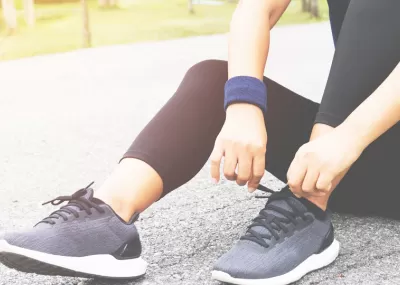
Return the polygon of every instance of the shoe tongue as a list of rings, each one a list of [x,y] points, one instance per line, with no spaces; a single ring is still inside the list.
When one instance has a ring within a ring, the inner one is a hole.
[[[302,212],[306,212],[307,210],[306,206],[302,204],[299,200],[293,197],[287,197],[286,199],[272,200],[267,202],[267,204],[265,210],[268,214],[268,215],[272,217],[274,216],[282,218],[286,218],[286,217],[279,213],[269,208],[271,207],[268,206],[272,205],[290,212],[294,212],[293,211],[292,207],[288,204],[289,199],[293,206],[294,206],[299,210]]]
[[[271,204],[275,207],[283,209],[289,212],[293,213],[293,209],[291,206],[295,207],[299,212],[310,212],[318,219],[324,219],[326,215],[324,211],[306,199],[302,198],[298,198],[289,190],[285,188],[282,191],[272,194],[263,211],[267,213],[267,217],[266,221],[269,222],[276,217],[283,218],[287,218],[280,213],[270,208]],[[260,234],[265,235],[263,234],[271,235],[268,229],[264,227],[260,226],[256,226],[251,228],[254,231]]]
[[[287,218],[281,214],[282,213],[277,212],[269,207],[269,206],[273,205],[274,206],[285,210],[289,212],[293,212],[293,211],[292,207],[288,204],[288,200],[290,199],[293,205],[302,212],[307,210],[307,209],[300,201],[295,198],[289,197],[288,197],[284,199],[279,199],[275,200],[275,199],[268,201],[266,206],[264,210],[263,211],[267,213],[267,217],[266,221],[269,222],[276,217],[281,218]],[[256,226],[251,228],[254,231],[260,234],[265,235],[263,234],[271,235],[269,231],[269,230],[262,226]]]
[[[84,198],[92,202],[94,202],[97,204],[101,204],[93,197],[94,195],[94,190],[91,188],[85,188],[87,189],[82,189],[75,193],[73,196],[80,197]],[[70,205],[70,203],[74,203],[74,200],[71,201],[71,202],[66,205],[69,209],[70,208],[77,210],[81,210],[80,208],[74,205]]]
[[[85,194],[81,196],[87,199],[88,200],[93,200],[94,192],[95,191],[91,188],[82,189],[85,191]]]
[[[266,222],[271,222],[275,217],[282,218],[287,218],[285,216],[271,208],[272,205],[277,208],[279,208],[287,211],[293,213],[293,209],[291,206],[293,206],[301,212],[307,212],[308,210],[306,206],[301,202],[301,200],[294,196],[290,191],[282,190],[281,194],[280,192],[272,194],[265,207],[263,211],[267,213],[267,217]],[[268,229],[262,226],[257,226],[250,228],[254,231],[262,235],[271,235]],[[268,244],[268,239],[267,242]]]

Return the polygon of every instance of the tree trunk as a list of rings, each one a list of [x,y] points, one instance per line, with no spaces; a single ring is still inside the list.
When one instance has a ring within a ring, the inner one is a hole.
[[[188,9],[189,13],[192,13],[190,14],[194,13],[193,4],[192,0],[188,0]]]
[[[302,0],[302,12],[309,12],[308,7],[309,7],[308,4],[308,0]]]
[[[34,4],[34,0],[24,0],[24,12],[25,20],[28,26],[32,27],[35,23],[35,13]]]
[[[2,4],[3,14],[6,25],[10,32],[13,32],[17,27],[17,19],[16,10],[14,4],[14,0],[1,0],[2,2]]]
[[[87,1],[85,0],[81,0],[82,10],[83,28],[83,47],[90,47],[91,45],[91,36],[89,22],[89,15]]]
[[[306,11],[310,13],[311,13],[312,9],[312,4],[313,0],[307,0],[307,6]]]
[[[316,18],[319,18],[320,16],[319,9],[318,0],[312,0],[310,1],[311,5],[310,10],[312,16]]]

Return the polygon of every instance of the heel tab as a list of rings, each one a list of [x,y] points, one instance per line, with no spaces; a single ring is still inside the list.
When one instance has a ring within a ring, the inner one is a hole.
[[[132,224],[138,220],[140,215],[140,213],[136,213],[136,211],[132,216],[128,223],[128,224]]]
[[[332,223],[330,223],[330,227],[329,230],[326,235],[324,239],[318,252],[317,252],[318,254],[322,252],[331,245],[334,241],[334,228]]]
[[[138,258],[141,256],[142,251],[142,247],[140,239],[138,233],[137,235],[129,241],[125,243],[112,254],[113,257],[119,260],[133,259]]]

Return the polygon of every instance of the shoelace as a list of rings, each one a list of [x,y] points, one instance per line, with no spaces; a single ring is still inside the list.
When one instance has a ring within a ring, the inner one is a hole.
[[[74,207],[85,211],[88,215],[92,215],[92,210],[93,208],[100,213],[106,213],[100,206],[95,203],[84,197],[88,188],[94,183],[92,183],[70,196],[60,196],[52,200],[46,202],[41,205],[45,205],[50,203],[55,206],[59,205],[64,202],[68,201],[69,203],[56,211],[52,213],[47,217],[38,223],[38,224],[42,223],[46,223],[52,225],[57,223],[53,220],[61,218],[65,221],[69,220],[68,219],[68,214],[73,215],[77,218],[79,218],[79,213]]]
[[[267,194],[273,194],[277,192],[267,187],[260,184],[259,184],[257,188],[259,190]],[[270,195],[266,196],[267,195],[256,195],[255,198],[266,198],[270,197]]]
[[[264,186],[259,185],[258,189],[266,193],[275,194],[272,196],[255,196],[258,198],[268,198],[270,199],[263,209],[260,212],[258,216],[254,219],[252,224],[248,226],[248,229],[245,235],[241,237],[241,240],[247,240],[252,241],[266,248],[270,246],[265,240],[271,240],[273,236],[276,240],[280,240],[280,233],[282,232],[286,234],[289,230],[287,226],[292,223],[296,226],[299,222],[295,217],[301,217],[305,221],[307,221],[307,216],[293,205],[290,200],[286,201],[292,211],[292,212],[276,206],[269,203],[270,201],[288,198],[290,196],[290,192],[285,191],[281,192],[276,192]],[[253,227],[262,227],[268,231],[262,234],[254,230]],[[267,213],[267,210],[275,212],[276,214],[271,213]],[[275,215],[280,214],[282,217]]]

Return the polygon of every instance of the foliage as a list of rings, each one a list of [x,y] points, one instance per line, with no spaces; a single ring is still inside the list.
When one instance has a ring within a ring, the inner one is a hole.
[[[119,8],[109,9],[99,9],[95,0],[89,0],[90,18],[93,46],[97,46],[132,43],[142,41],[154,41],[191,36],[221,33],[229,31],[229,21],[237,4],[224,1],[223,5],[214,6],[204,5],[194,5],[194,14],[188,14],[187,0],[120,0]],[[59,4],[36,4],[37,25],[31,29],[24,26],[22,10],[19,17],[19,28],[16,34],[1,40],[6,36],[6,32],[0,30],[0,60],[20,58],[28,56],[73,50],[82,47],[82,15],[79,3],[63,3]],[[301,13],[301,0],[294,0],[281,20],[280,24],[308,23],[317,21],[311,18],[309,14]],[[321,12],[322,20],[326,20],[328,15],[325,1],[321,0]]]

